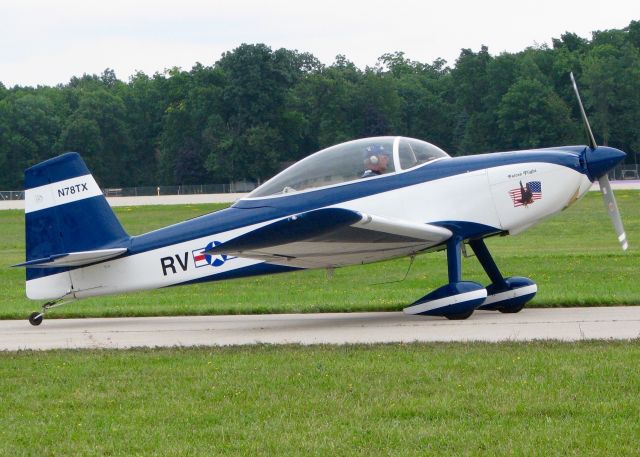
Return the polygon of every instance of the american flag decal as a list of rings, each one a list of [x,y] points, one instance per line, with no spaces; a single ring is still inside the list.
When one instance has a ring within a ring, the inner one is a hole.
[[[198,268],[207,266],[218,267],[222,266],[226,261],[232,259],[225,254],[214,256],[205,253],[205,252],[222,243],[219,241],[214,241],[207,244],[204,248],[193,250],[192,253],[193,258],[195,267]]]
[[[542,199],[542,190],[540,181],[531,181],[524,184],[520,181],[520,188],[509,190],[509,194],[513,202],[514,207],[527,206],[537,200]]]
[[[206,248],[201,248],[203,249],[193,250],[192,253],[195,267],[198,268],[204,266],[210,265],[210,256],[207,256],[204,252]]]

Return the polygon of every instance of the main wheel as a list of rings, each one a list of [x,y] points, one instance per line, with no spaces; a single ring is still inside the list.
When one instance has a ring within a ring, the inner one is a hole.
[[[40,312],[33,312],[29,317],[29,323],[34,326],[37,326],[41,324],[43,320],[44,315]]]
[[[523,303],[517,306],[508,307],[504,307],[498,308],[499,312],[507,314],[516,313],[520,312],[524,307],[526,303]]]
[[[470,311],[466,313],[456,314],[451,314],[445,315],[446,318],[450,320],[464,320],[468,318],[473,314],[474,310]]]

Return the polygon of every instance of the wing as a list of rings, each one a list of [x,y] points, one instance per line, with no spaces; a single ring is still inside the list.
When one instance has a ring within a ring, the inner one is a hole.
[[[326,208],[295,215],[264,226],[216,246],[205,252],[211,255],[219,255],[223,254],[264,260],[273,263],[306,268],[325,267],[333,267],[364,263],[411,254],[439,245],[449,238],[453,233],[447,229],[429,224],[422,224],[380,217],[340,208]]]

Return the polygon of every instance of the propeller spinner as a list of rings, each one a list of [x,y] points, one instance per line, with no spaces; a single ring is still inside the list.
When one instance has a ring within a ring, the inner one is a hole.
[[[573,73],[571,71],[570,76],[580,109],[583,121],[588,137],[590,150],[586,152],[585,157],[588,171],[592,180],[598,180],[606,209],[612,222],[623,251],[628,249],[628,244],[620,214],[607,174],[616,164],[623,160],[626,155],[625,153],[616,149],[605,147],[598,147],[591,129],[579,92]]]

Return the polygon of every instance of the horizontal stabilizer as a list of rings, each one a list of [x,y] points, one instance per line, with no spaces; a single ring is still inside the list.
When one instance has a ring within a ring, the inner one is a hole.
[[[128,248],[113,248],[111,249],[104,249],[88,251],[56,254],[43,258],[32,260],[12,266],[16,267],[41,268],[76,267],[86,265],[116,257],[126,252]]]
[[[339,208],[326,208],[295,215],[267,225],[218,245],[204,252],[209,255],[232,255],[259,259],[274,263],[300,267],[331,267],[370,262],[396,256],[412,254],[440,244],[451,236],[452,232],[447,229],[432,225],[385,218]]]

